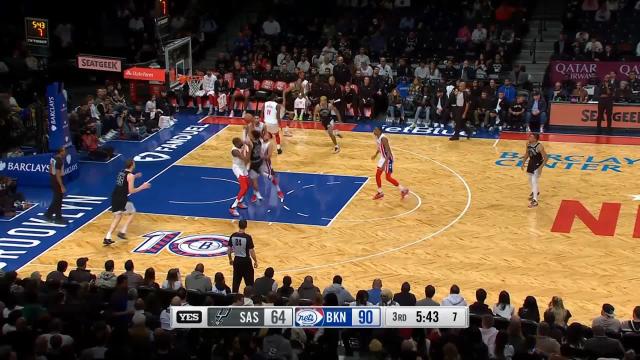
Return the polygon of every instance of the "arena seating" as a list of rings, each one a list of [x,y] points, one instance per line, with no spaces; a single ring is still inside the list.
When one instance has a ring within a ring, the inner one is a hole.
[[[210,306],[247,305],[327,305],[337,301],[334,293],[315,293],[314,299],[300,299],[295,287],[283,287],[265,297],[254,294],[252,287],[245,288],[242,294],[232,294],[217,274],[212,293],[183,288],[170,289],[167,280],[159,287],[153,269],[146,269],[143,284],[133,287],[119,279],[135,278],[133,270],[113,281],[117,275],[111,270],[89,275],[92,281],[79,283],[73,280],[77,274],[66,273],[66,261],[45,278],[37,272],[22,280],[15,272],[2,273],[0,279],[1,318],[0,355],[16,351],[18,359],[38,358],[73,359],[78,355],[82,359],[133,359],[137,356],[153,359],[192,359],[238,357],[245,356],[256,359],[270,359],[261,346],[266,333],[249,329],[227,329],[223,332],[211,330],[182,330],[169,328],[167,308],[171,305],[206,305]],[[537,305],[533,314],[523,311],[533,309],[525,304],[516,313],[514,305],[506,304],[514,314],[507,318],[491,314],[491,307],[471,305],[470,328],[460,330],[435,329],[371,330],[351,330],[325,329],[322,335],[313,331],[287,331],[279,338],[285,345],[281,348],[300,359],[318,359],[337,358],[338,353],[352,356],[354,351],[373,358],[432,359],[450,358],[455,353],[462,359],[514,358],[543,359],[555,357],[590,359],[603,355],[589,346],[589,342],[600,341],[597,329],[568,320],[556,321],[551,307],[544,311],[543,323],[546,330],[539,330],[539,322],[527,319],[539,317]],[[636,307],[633,322],[623,322],[622,331],[607,332],[608,339],[621,344],[619,353],[607,354],[611,357],[622,357],[622,345],[626,351],[640,350],[640,307]],[[550,342],[559,352],[548,352]],[[483,315],[472,311],[477,308],[485,308]],[[233,346],[237,341],[246,342],[247,346]],[[387,305],[398,306],[398,302],[390,301]],[[402,292],[393,297],[400,299]],[[270,331],[266,335],[276,334]]]

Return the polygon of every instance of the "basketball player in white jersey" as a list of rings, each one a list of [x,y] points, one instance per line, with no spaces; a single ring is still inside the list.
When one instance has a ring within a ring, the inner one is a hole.
[[[272,167],[272,163],[271,159],[275,148],[274,143],[272,140],[272,136],[269,132],[265,132],[262,138],[261,151],[263,162],[260,169],[262,176],[264,176],[269,180],[270,180],[275,187],[277,191],[277,195],[281,202],[285,201],[284,200],[284,194],[279,186],[279,182],[275,172]]]
[[[401,194],[401,198],[404,199],[409,193],[409,189],[401,185],[397,180],[392,177],[394,160],[393,154],[391,150],[388,138],[383,133],[381,127],[376,127],[373,132],[376,139],[377,148],[376,153],[370,158],[374,161],[379,153],[380,157],[377,164],[376,179],[378,190],[376,194],[373,198],[375,200],[382,199],[384,195],[382,188],[382,182],[381,175],[384,171],[386,180],[399,189]]]
[[[281,105],[275,101],[275,95],[272,95],[269,100],[270,101],[265,102],[263,111],[264,117],[264,122],[266,126],[267,131],[275,137],[276,142],[277,146],[277,150],[278,154],[282,154],[280,135],[279,133],[280,131],[281,109]]]
[[[236,208],[245,209],[248,207],[243,203],[244,197],[249,189],[248,165],[250,158],[250,148],[238,137],[232,139],[233,146],[231,150],[232,160],[232,171],[238,180],[239,186],[239,191],[234,202],[230,208],[231,215],[237,217],[240,215]]]
[[[263,123],[256,117],[249,113],[244,114],[245,125],[243,129],[243,136],[242,140],[248,145],[251,141],[250,135],[253,130],[259,131],[262,137],[262,133],[266,131]]]
[[[199,90],[196,94],[196,101],[198,106],[198,110],[197,114],[201,114],[203,111],[202,106],[203,98],[206,99],[208,98],[209,104],[209,110],[208,115],[212,115],[214,106],[217,106],[217,100],[215,94],[215,84],[217,80],[216,76],[213,74],[212,70],[208,70],[206,75],[203,78],[202,86],[202,90]]]
[[[522,162],[521,168],[523,171],[526,163],[527,167],[527,174],[529,179],[529,183],[532,191],[529,197],[530,203],[528,207],[530,208],[534,208],[538,206],[539,187],[539,180],[542,170],[547,163],[548,157],[543,145],[539,141],[539,134],[535,133],[531,133],[528,137],[524,158]]]

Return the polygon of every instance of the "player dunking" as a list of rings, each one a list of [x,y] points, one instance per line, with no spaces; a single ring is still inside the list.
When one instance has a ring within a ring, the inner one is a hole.
[[[262,200],[263,198],[260,193],[258,185],[258,179],[261,173],[261,169],[263,162],[262,155],[261,132],[257,130],[252,130],[248,137],[249,142],[246,144],[250,145],[250,162],[249,177],[252,183],[253,189],[253,194],[250,200],[253,204],[254,203],[259,200]]]
[[[539,186],[539,180],[542,171],[548,159],[547,154],[543,146],[539,141],[539,134],[535,133],[529,134],[524,157],[521,167],[522,171],[527,163],[527,173],[532,192],[529,197],[530,203],[528,207],[533,208],[538,206]]]
[[[282,154],[280,135],[281,107],[282,106],[275,101],[275,95],[272,95],[268,101],[264,105],[264,122],[266,125],[267,131],[275,138],[277,146],[277,150],[278,154]]]
[[[326,96],[320,96],[320,103],[315,107],[314,114],[314,119],[321,122],[323,126],[326,130],[334,145],[334,153],[340,153],[340,147],[337,142],[333,119],[332,118],[332,112],[336,114],[338,121],[341,122],[341,118],[339,110],[336,107],[329,103]]]
[[[404,199],[409,193],[409,189],[403,186],[395,179],[392,176],[394,160],[388,139],[382,132],[381,127],[376,127],[373,132],[376,138],[377,148],[376,153],[372,156],[372,160],[376,160],[375,159],[379,153],[381,155],[377,165],[376,177],[376,181],[378,189],[376,195],[372,198],[375,200],[382,199],[384,195],[382,188],[382,181],[381,176],[384,171],[386,175],[386,180],[395,186],[398,187],[401,193],[401,198]]]
[[[244,197],[248,191],[249,185],[248,169],[247,166],[250,160],[250,153],[248,147],[240,138],[237,137],[232,140],[233,146],[231,151],[232,159],[232,171],[238,180],[239,186],[239,191],[234,202],[229,210],[232,216],[240,216],[236,208],[245,209],[248,207],[243,202]]]
[[[111,207],[114,217],[110,227],[103,241],[103,245],[110,245],[114,243],[112,239],[112,233],[116,228],[124,215],[128,216],[124,224],[116,236],[122,239],[126,239],[126,234],[128,227],[132,221],[135,213],[135,208],[132,202],[128,200],[128,195],[136,193],[149,188],[151,186],[147,181],[138,187],[133,186],[135,179],[139,178],[143,175],[140,173],[133,174],[135,163],[132,159],[126,161],[125,165],[125,169],[121,170],[118,174],[115,187],[112,193]]]

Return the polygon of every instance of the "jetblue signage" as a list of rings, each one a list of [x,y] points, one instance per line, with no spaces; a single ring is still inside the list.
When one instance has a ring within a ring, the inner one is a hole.
[[[640,158],[619,157],[613,156],[577,155],[554,154],[548,154],[549,159],[545,167],[551,169],[581,171],[618,172],[622,172],[640,162]],[[512,167],[520,167],[523,161],[522,154],[517,152],[507,151],[502,153],[494,163],[499,166]]]
[[[49,150],[54,151],[62,147],[67,147],[72,146],[70,134],[66,100],[64,95],[62,83],[55,82],[48,85],[46,91],[47,110],[48,120]]]
[[[9,177],[17,179],[19,185],[48,186],[50,183],[50,173],[49,175],[50,160],[55,154],[51,153],[28,156],[0,159],[0,174]],[[67,154],[64,159],[63,170],[65,180],[68,181],[78,176],[79,165],[77,159],[77,155],[73,147],[70,147]]]

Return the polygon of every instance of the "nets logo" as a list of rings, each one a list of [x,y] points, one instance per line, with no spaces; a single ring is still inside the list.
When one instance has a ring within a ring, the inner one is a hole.
[[[141,236],[147,239],[132,252],[146,254],[157,254],[166,246],[171,253],[178,255],[189,257],[215,257],[227,255],[229,244],[229,237],[221,235],[213,234],[194,235],[179,237],[181,232],[165,231],[157,231]]]
[[[177,323],[186,324],[190,324],[201,323],[202,319],[202,314],[200,311],[190,310],[189,311],[185,310],[180,310],[182,311],[177,311],[176,318]]]
[[[321,323],[324,318],[324,313],[322,309],[301,309],[296,312],[296,323],[298,326],[311,327]]]

